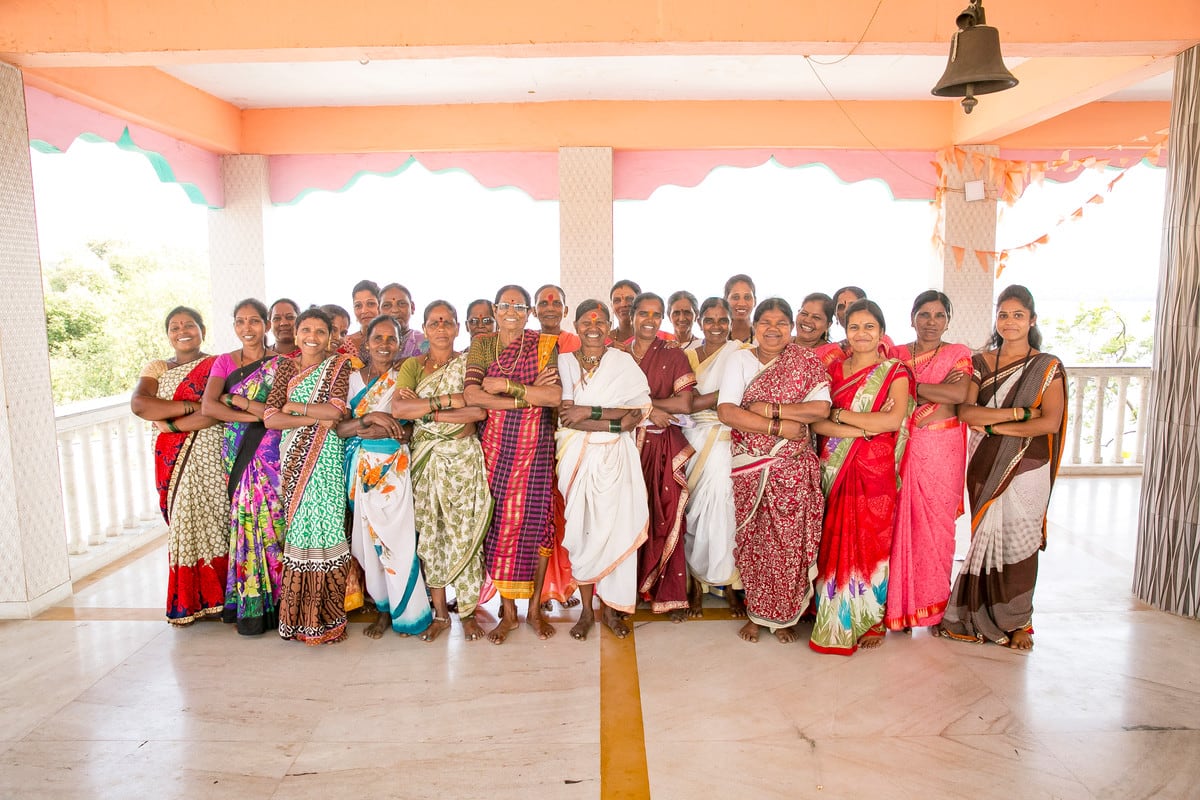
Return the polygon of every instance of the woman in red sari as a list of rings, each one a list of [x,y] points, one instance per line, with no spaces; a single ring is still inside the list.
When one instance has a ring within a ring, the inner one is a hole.
[[[634,337],[630,352],[647,377],[652,403],[647,425],[638,428],[638,447],[650,505],[650,536],[639,552],[638,589],[643,598],[649,600],[654,613],[670,613],[671,622],[683,622],[688,616],[687,579],[688,571],[683,543],[686,530],[685,508],[688,496],[686,466],[694,451],[680,429],[677,416],[691,414],[696,380],[684,351],[676,347],[668,347],[657,337],[664,318],[665,305],[661,297],[652,293],[642,293],[635,298],[632,315]]]
[[[812,426],[821,437],[822,487],[826,495],[826,511],[819,557],[816,593],[817,615],[809,646],[818,652],[845,655],[882,644],[890,549],[897,492],[897,466],[902,458],[907,432],[906,421],[911,411],[911,381],[907,367],[895,359],[883,357],[879,347],[886,325],[877,304],[865,299],[851,304],[846,316],[849,356],[830,365],[833,410],[829,418]]]
[[[795,626],[812,599],[823,512],[819,464],[810,444],[809,424],[826,417],[830,407],[828,374],[811,350],[791,343],[792,309],[783,299],[771,298],[760,303],[753,316],[755,346],[733,352],[724,373],[717,409],[721,421],[731,427],[733,501],[736,523],[734,558],[745,589],[747,621],[738,632],[744,641],[757,642],[760,626],[770,629],[782,644],[796,640]]]
[[[134,415],[155,423],[155,477],[160,499],[160,509],[169,526],[168,555],[170,568],[167,601],[167,621],[182,626],[202,616],[222,614],[228,563],[230,507],[222,455],[223,428],[215,418],[200,414],[202,396],[215,358],[200,351],[205,332],[201,314],[182,305],[168,312],[165,329],[175,355],[170,359],[153,361],[143,369],[130,403]]]
[[[917,337],[911,344],[898,345],[893,353],[911,369],[918,404],[909,424],[910,436],[903,465],[890,560],[886,624],[889,630],[908,630],[920,626],[934,626],[941,621],[949,595],[955,540],[955,520],[961,512],[964,484],[965,452],[964,429],[956,415],[957,405],[965,400],[972,373],[971,353],[965,345],[942,342],[953,309],[947,295],[930,289],[916,297],[910,318]]]
[[[487,419],[480,423],[482,445],[489,484],[494,500],[493,517],[483,545],[487,572],[502,599],[501,618],[487,638],[498,645],[519,625],[515,600],[529,599],[525,620],[542,640],[554,636],[554,629],[542,616],[539,600],[546,562],[555,542],[552,512],[555,456],[552,410],[561,404],[561,386],[558,378],[556,337],[525,329],[531,312],[531,295],[521,286],[509,285],[498,291],[494,308],[499,328],[497,334],[481,334],[472,341],[467,360],[463,394],[467,405],[487,410]]]

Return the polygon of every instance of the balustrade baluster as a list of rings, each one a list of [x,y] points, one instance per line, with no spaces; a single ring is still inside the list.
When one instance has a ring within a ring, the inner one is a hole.
[[[1128,376],[1123,376],[1118,379],[1118,392],[1116,408],[1116,425],[1114,441],[1114,451],[1109,463],[1116,464],[1124,464],[1123,443],[1126,414],[1127,393],[1130,380]]]
[[[150,457],[153,445],[153,437],[147,424],[140,419],[132,418],[133,425],[137,439],[136,445],[138,469],[142,491],[142,511],[140,515],[141,519],[147,521],[161,518],[157,494],[155,487],[155,477]]]
[[[113,438],[115,434],[116,424],[111,420],[95,426],[99,433],[101,445],[100,449],[105,476],[107,516],[108,522],[105,532],[108,537],[117,537],[121,532],[120,512],[116,487],[118,465],[114,459]],[[96,475],[92,473],[92,487],[96,485]]]
[[[130,439],[131,431],[136,430],[135,417],[128,416],[114,423],[118,433],[119,455],[120,459],[119,466],[122,482],[124,506],[125,513],[123,523],[124,528],[131,529],[138,527],[138,517],[135,506],[133,484],[139,477],[136,468],[137,464],[131,455],[130,446]]]
[[[95,459],[93,454],[94,446],[93,439],[97,425],[89,425],[80,430],[79,441],[82,450],[83,480],[78,482],[82,486],[86,486],[87,496],[88,520],[87,535],[89,545],[99,545],[105,542],[105,533],[102,526],[99,505],[99,494],[96,487]]]
[[[1095,412],[1093,428],[1093,438],[1091,464],[1096,465],[1103,463],[1102,452],[1104,425],[1104,410],[1108,381],[1108,377],[1098,376],[1096,379]]]
[[[1080,452],[1081,446],[1083,410],[1083,395],[1089,379],[1086,375],[1074,375],[1072,381],[1075,385],[1072,410],[1069,416],[1069,424],[1071,429],[1070,438],[1071,443],[1070,454],[1070,464],[1081,464]]]
[[[74,447],[77,432],[73,430],[58,433],[57,437],[59,446],[62,493],[67,526],[69,554],[81,554],[87,552],[88,544],[82,525],[80,505],[77,490],[79,482],[75,474],[76,466]]]

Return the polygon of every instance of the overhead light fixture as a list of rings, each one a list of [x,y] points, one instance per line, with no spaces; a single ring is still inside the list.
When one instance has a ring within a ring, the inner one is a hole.
[[[958,28],[952,39],[948,64],[942,77],[931,91],[933,95],[941,97],[961,97],[965,113],[970,114],[978,102],[976,95],[1002,91],[1018,85],[1018,80],[1005,67],[1001,54],[998,30],[987,25],[981,0],[970,0],[970,5],[955,19]]]

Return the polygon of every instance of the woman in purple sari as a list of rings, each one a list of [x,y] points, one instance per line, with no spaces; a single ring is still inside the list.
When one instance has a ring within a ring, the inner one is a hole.
[[[277,628],[278,593],[282,568],[281,556],[286,522],[279,492],[279,454],[280,432],[264,428],[262,417],[275,374],[276,357],[266,348],[267,308],[259,300],[251,299],[241,301],[234,310],[234,329],[241,346],[238,350],[219,356],[213,366],[202,400],[203,412],[224,422],[222,457],[228,478],[227,489],[231,505],[229,550],[231,563],[226,583],[223,621],[236,624],[240,635],[257,635]]]

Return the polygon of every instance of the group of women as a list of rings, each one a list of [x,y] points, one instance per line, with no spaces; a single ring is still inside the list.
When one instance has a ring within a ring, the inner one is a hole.
[[[318,644],[344,638],[348,613],[370,597],[379,615],[365,632],[376,639],[389,629],[431,641],[449,628],[455,610],[466,638],[502,642],[519,624],[517,600],[527,600],[526,621],[541,639],[553,635],[542,601],[583,602],[571,636],[584,640],[595,623],[594,596],[600,599],[600,621],[621,638],[639,602],[677,622],[702,615],[707,591],[726,596],[743,640],[756,642],[764,628],[784,643],[796,639],[801,619],[812,618],[811,648],[844,656],[881,643],[886,631],[928,626],[947,637],[1030,648],[1034,582],[1065,421],[1065,374],[1057,358],[1041,351],[1033,297],[1020,285],[1001,292],[991,346],[977,354],[943,340],[953,312],[949,298],[933,289],[917,297],[912,309],[913,342],[897,345],[887,336],[883,312],[856,287],[805,297],[797,313],[780,297],[756,302],[753,280],[740,274],[702,304],[686,291],[665,300],[627,280],[614,285],[608,304],[589,298],[575,308],[574,335],[560,329],[568,310],[561,288],[546,285],[532,295],[515,284],[467,307],[468,351],[453,349],[461,326],[454,306],[440,299],[426,306],[421,333],[407,327],[413,306],[408,290],[359,282],[352,295],[359,331],[348,334],[350,315],[336,305],[299,311],[294,302],[245,300],[233,312],[239,350],[213,358],[200,352],[204,323],[192,309],[175,308],[165,322],[175,357],[146,367],[133,398],[134,412],[156,424],[157,481],[170,534],[169,620],[179,623],[218,613],[247,635],[277,628],[281,636]],[[952,585],[955,521],[961,511],[964,482],[972,512],[972,545]],[[475,615],[498,592],[500,617],[486,634]],[[846,339],[831,343],[828,331],[836,318]]]

